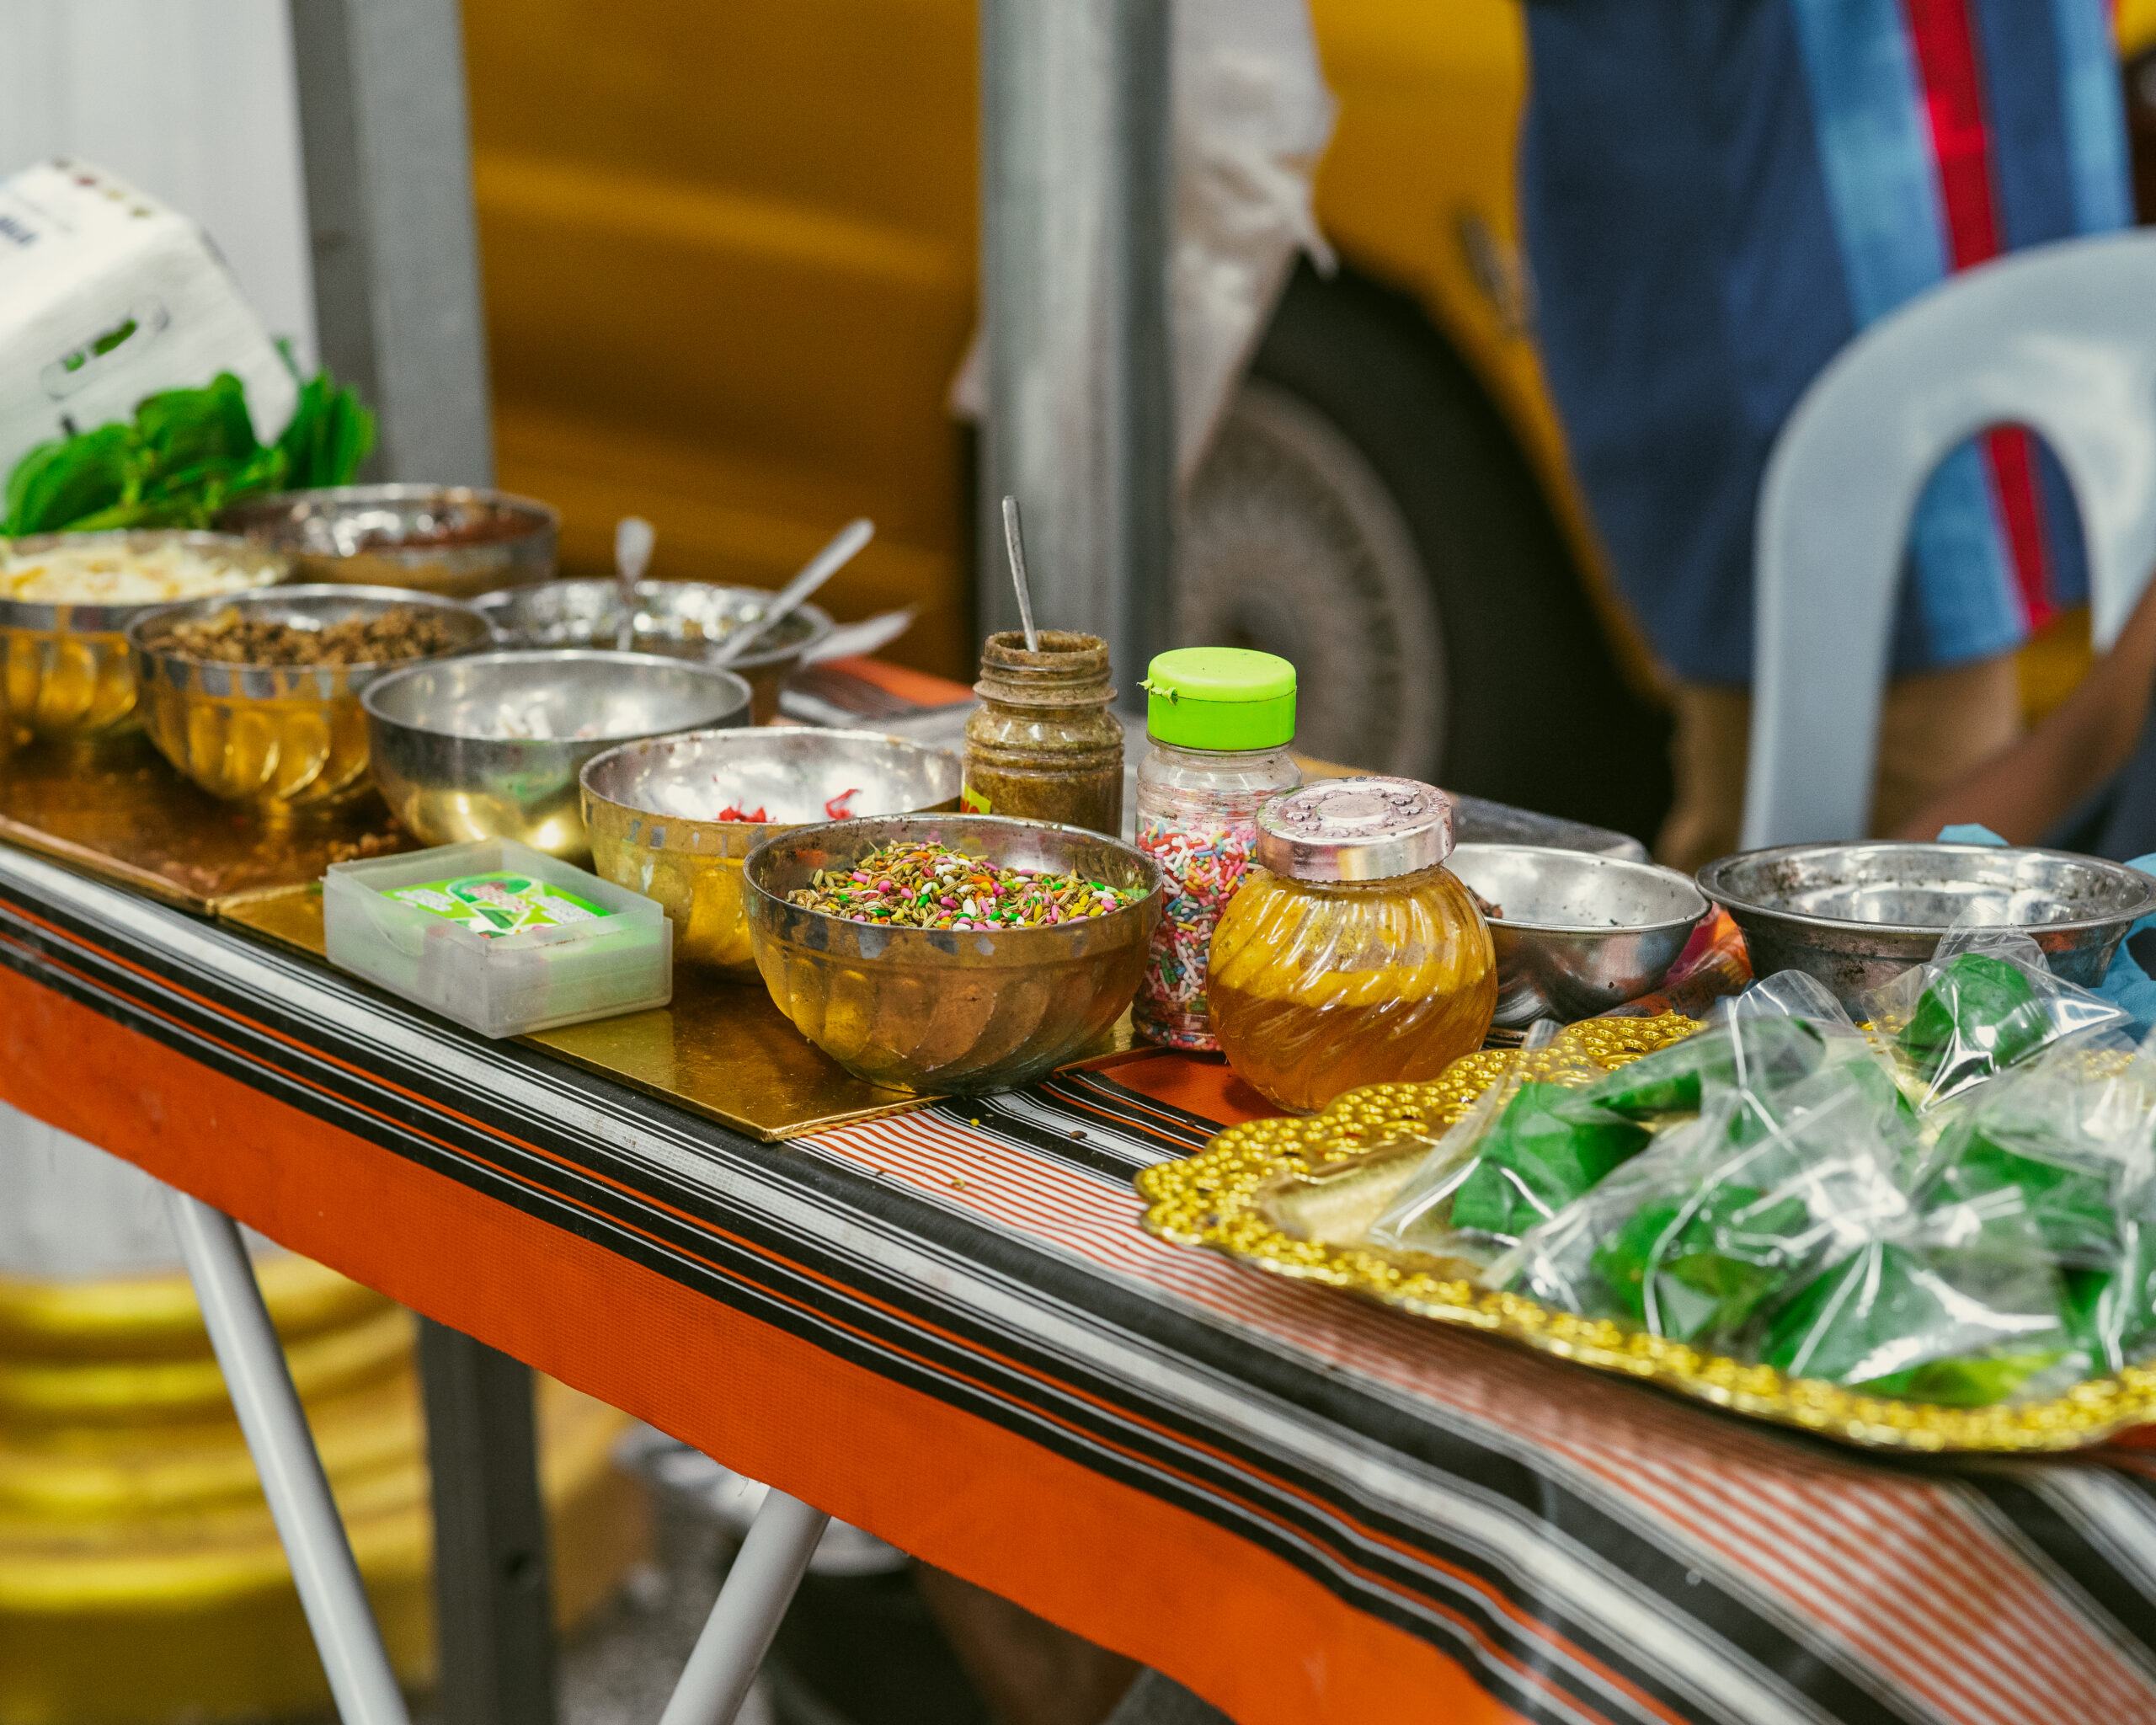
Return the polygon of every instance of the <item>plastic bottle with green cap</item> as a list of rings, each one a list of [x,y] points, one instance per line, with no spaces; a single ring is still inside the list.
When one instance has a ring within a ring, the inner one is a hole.
[[[1212,931],[1241,879],[1256,840],[1257,807],[1270,797],[1299,786],[1301,775],[1289,751],[1294,732],[1296,674],[1290,662],[1271,654],[1231,648],[1190,648],[1156,654],[1142,686],[1147,692],[1149,750],[1137,773],[1137,843],[1162,866],[1169,894],[1133,1015],[1139,1033],[1159,1044],[1187,1049],[1217,1049],[1205,991]]]

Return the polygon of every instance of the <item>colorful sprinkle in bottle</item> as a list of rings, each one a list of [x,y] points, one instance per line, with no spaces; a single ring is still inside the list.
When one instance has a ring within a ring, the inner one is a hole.
[[[1150,749],[1138,772],[1136,842],[1163,868],[1167,896],[1133,1016],[1139,1032],[1154,1042],[1183,1049],[1216,1049],[1207,995],[1209,953],[1214,926],[1241,881],[1255,840],[1257,809],[1269,798],[1300,784],[1300,774],[1289,751],[1294,729],[1296,680],[1293,665],[1273,654],[1234,649],[1198,648],[1165,652],[1152,660],[1146,681]]]

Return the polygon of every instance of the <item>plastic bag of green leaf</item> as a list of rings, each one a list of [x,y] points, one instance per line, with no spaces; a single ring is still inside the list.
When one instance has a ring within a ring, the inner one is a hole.
[[[1583,1056],[1567,1069],[1556,1069],[1538,1057],[1556,1029],[1546,1021],[1534,1027],[1518,1064],[1438,1141],[1369,1232],[1373,1242],[1385,1247],[1486,1263],[1536,1224],[1556,1214],[1645,1147],[1652,1136],[1648,1127],[1584,1101],[1580,1087],[1557,1081],[1600,1071]]]
[[[1721,1002],[1709,1027],[1689,1039],[1626,1065],[1588,1088],[1585,1099],[1629,1118],[1647,1121],[1700,1110],[1703,1089],[1734,1088],[1741,1102],[1727,1128],[1738,1138],[1756,1137],[1774,1111],[1774,1097],[1812,1081],[1823,1070],[1849,1068],[1848,1078],[1904,1115],[1913,1128],[1915,1114],[1894,1082],[1893,1070],[1822,984],[1803,972],[1785,971],[1761,980],[1735,1000]]]
[[[1862,1076],[1875,1063],[1854,1059],[1822,1065],[1764,1100],[1755,1089],[1708,1080],[1701,1114],[1667,1131],[1651,1149],[1550,1221],[1530,1231],[1513,1252],[1486,1271],[1486,1284],[1514,1287],[1560,1309],[1635,1322],[1651,1332],[1726,1351],[1738,1350],[1764,1311],[1826,1266],[1848,1257],[1882,1231],[1912,1226],[1915,1211],[1897,1177],[1907,1132],[1890,1089]],[[1733,1036],[1733,1023],[1702,1034]]]
[[[2052,976],[2035,940],[2015,929],[1956,927],[1942,937],[1934,959],[1862,997],[1858,1007],[1878,1033],[1888,1039],[1913,1083],[1919,1112],[1955,1097],[2068,1037],[2128,1022],[2124,1012],[2089,991]]]
[[[2007,1188],[2016,1188],[2045,1247],[2062,1266],[2088,1269],[2111,1268],[2120,1253],[2125,1198],[2144,1187],[2156,1131],[2156,1055],[2139,1053],[2114,1033],[2100,1030],[2058,1041],[2041,1055],[1972,1091],[1967,1107],[1951,1112],[1934,1151],[1924,1197],[1935,1204],[1972,1200]]]
[[[2063,1039],[2038,1058],[1977,1088],[1939,1137],[1926,1196],[1940,1204],[1981,1202],[2010,1188],[2065,1279],[2067,1325],[2096,1371],[2115,1370],[2144,1358],[2156,1340],[2156,1046],[2136,1047],[2115,1032],[2100,1031]]]
[[[1882,1397],[1969,1407],[2054,1395],[2084,1375],[2088,1363],[2066,1322],[2065,1285],[2015,1188],[1931,1210],[1913,1229],[1885,1231],[1796,1289],[1768,1314],[1753,1357],[1791,1377],[1819,1379]]]

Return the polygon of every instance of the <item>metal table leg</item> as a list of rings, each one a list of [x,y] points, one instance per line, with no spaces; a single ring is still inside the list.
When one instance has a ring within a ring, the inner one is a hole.
[[[168,1188],[168,1210],[221,1371],[280,1538],[344,1725],[408,1725],[408,1719],[283,1355],[236,1226],[227,1216],[185,1194]]]
[[[830,1518],[798,1500],[772,1489],[760,1509],[660,1720],[660,1725],[732,1725]]]
[[[543,1502],[538,1477],[531,1369],[449,1327],[422,1319],[419,1347],[435,1527],[435,1580],[439,1655],[438,1713],[459,1725],[553,1725],[557,1712],[549,1570]]]

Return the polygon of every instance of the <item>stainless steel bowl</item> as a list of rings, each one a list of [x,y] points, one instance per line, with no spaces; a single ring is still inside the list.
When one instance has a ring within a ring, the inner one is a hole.
[[[1692,880],[1674,871],[1646,863],[1569,850],[1513,844],[1461,844],[1446,861],[1454,876],[1503,913],[1488,920],[1498,963],[1499,995],[1494,1025],[1514,1028],[1550,1016],[1566,1021],[1593,1016],[1657,988],[1710,906]]]
[[[312,628],[408,607],[436,615],[448,625],[454,654],[485,644],[492,633],[484,617],[468,604],[414,591],[339,585],[297,585],[171,605],[138,619],[126,631],[151,740],[176,768],[213,796],[280,808],[323,808],[365,793],[369,737],[359,697],[373,681],[414,661],[333,665],[254,665],[192,659],[170,646],[171,631],[181,623],[213,621],[228,616]]]
[[[598,874],[659,901],[675,924],[675,959],[750,980],[757,976],[743,901],[741,866],[755,846],[777,833],[845,815],[873,816],[956,809],[963,771],[957,756],[917,743],[869,731],[783,727],[702,732],[625,745],[594,758],[584,768],[582,807]],[[728,806],[765,814],[762,824],[714,818]]]
[[[131,729],[136,715],[138,691],[125,632],[132,622],[175,601],[168,599],[115,606],[0,599],[0,741],[19,731],[47,738],[85,739]],[[284,580],[291,572],[289,558],[232,536],[179,530],[139,530],[109,532],[36,535],[0,542],[0,557],[8,560],[64,550],[94,550],[103,547],[149,552],[175,543],[232,569],[234,592],[258,590]]]
[[[2135,919],[2156,911],[2156,879],[2112,862],[2049,849],[1935,843],[1854,842],[1779,846],[1730,856],[1702,868],[1697,879],[1708,897],[1726,908],[1744,933],[1755,975],[1795,968],[1818,978],[1845,1003],[1932,956],[1941,932],[1959,919],[2021,927],[2041,946],[2055,975],[2091,988],[2101,982],[2118,943]]]
[[[331,488],[249,499],[224,511],[220,526],[292,557],[301,579],[324,583],[387,585],[467,599],[501,589],[552,579],[555,569],[559,514],[544,503],[494,490],[431,484],[398,483]]]
[[[761,589],[686,582],[646,581],[638,585],[639,606],[632,637],[634,651],[696,660],[739,628],[759,624],[775,595]],[[479,601],[510,644],[520,647],[616,647],[622,614],[618,590],[611,580],[579,579],[483,595]],[[775,627],[773,644],[744,655],[728,667],[748,680],[755,692],[755,723],[764,725],[777,716],[781,684],[835,626],[830,617],[817,606],[804,604]]]
[[[364,704],[375,779],[399,822],[430,846],[489,838],[509,839],[563,858],[581,859],[590,848],[579,799],[579,777],[586,762],[627,740],[747,723],[750,699],[746,682],[727,670],[627,654],[589,651],[497,651],[417,666],[380,679],[366,691]]]
[[[916,815],[849,821],[798,830],[768,840],[750,854],[744,869],[752,948],[771,998],[803,1033],[859,1078],[902,1091],[973,1093],[1017,1087],[1038,1080],[1110,1028],[1136,995],[1162,898],[1159,866],[1133,847],[1082,829],[992,816]],[[788,903],[786,893],[808,885],[814,870],[846,867],[890,840],[937,841],[995,865],[1070,873],[1145,895],[1137,903],[1109,915],[1048,927],[995,932],[893,928],[853,921]]]

